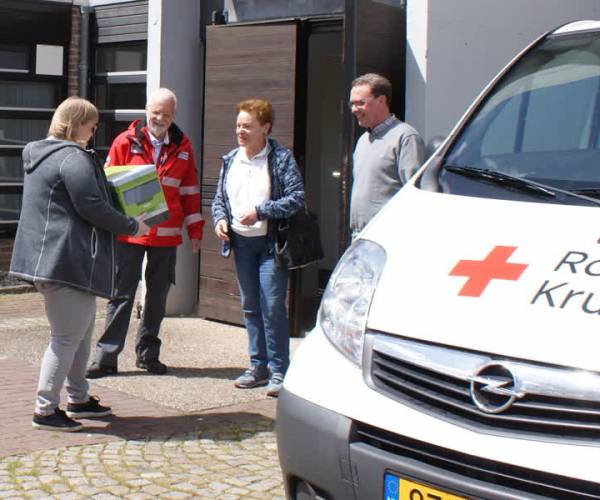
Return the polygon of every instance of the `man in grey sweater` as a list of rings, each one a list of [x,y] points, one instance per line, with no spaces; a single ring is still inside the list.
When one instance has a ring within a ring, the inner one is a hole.
[[[349,105],[360,126],[367,129],[357,141],[353,157],[353,184],[351,196],[350,219],[350,228],[353,239],[391,197],[401,188],[423,163],[425,150],[423,140],[414,128],[395,117],[390,111],[392,88],[390,82],[381,75],[370,73],[357,77],[352,84]]]

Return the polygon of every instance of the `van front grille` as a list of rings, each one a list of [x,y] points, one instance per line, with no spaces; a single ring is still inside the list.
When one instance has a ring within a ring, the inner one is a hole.
[[[412,405],[416,405],[426,412],[484,432],[498,432],[539,437],[597,441],[600,436],[600,376],[589,372],[582,378],[582,371],[553,367],[547,367],[504,358],[498,359],[493,356],[415,342],[385,335],[374,335],[367,344],[369,357],[369,382],[372,387],[382,393]],[[497,382],[494,376],[483,376],[484,382],[477,378],[485,366],[497,366],[511,374],[507,378],[513,381],[513,391],[520,394],[510,402],[506,396],[489,393],[490,388],[508,386],[508,381]],[[473,392],[473,380],[478,384],[478,395],[490,403],[491,410],[482,410],[477,404]],[[501,408],[505,401],[508,407]]]

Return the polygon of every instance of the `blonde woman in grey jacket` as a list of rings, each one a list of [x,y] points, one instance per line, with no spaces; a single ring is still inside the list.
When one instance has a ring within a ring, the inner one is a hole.
[[[77,431],[83,427],[76,419],[111,415],[111,408],[100,404],[98,398],[89,395],[89,386],[85,376],[96,313],[96,296],[112,297],[114,283],[114,234],[144,234],[149,228],[142,222],[124,215],[114,208],[105,175],[91,152],[84,150],[97,126],[98,112],[93,103],[78,97],[70,97],[60,104],[53,115],[48,138],[27,144],[23,152],[24,181],[23,202],[11,260],[10,275],[32,283],[43,294],[46,313],[50,326],[50,340],[42,362],[32,425],[36,428],[60,431]],[[60,390],[65,383],[68,397],[67,412],[60,409]]]

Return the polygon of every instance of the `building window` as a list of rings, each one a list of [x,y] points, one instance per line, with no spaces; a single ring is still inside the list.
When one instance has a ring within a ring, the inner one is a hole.
[[[130,43],[114,44],[98,45],[96,49],[95,62],[96,73],[124,72],[137,71],[146,71],[147,62],[146,59],[146,44],[145,41],[141,43],[137,42]]]
[[[0,107],[35,108],[53,108],[59,100],[61,93],[61,84],[56,82],[9,81],[0,79]]]
[[[0,233],[15,231],[18,220],[22,201],[23,181],[23,171],[21,163],[21,156],[24,145],[31,141],[42,139],[46,137],[54,109],[66,94],[66,80],[63,70],[63,60],[64,48],[59,45],[42,46],[33,42],[21,44],[0,44]]]
[[[145,75],[143,75],[143,83],[111,83],[105,82],[96,84],[94,89],[95,101],[96,105],[101,109],[145,109],[145,98],[146,90]]]
[[[20,118],[2,118],[0,113],[0,145],[15,146],[23,146],[31,141],[42,139],[46,137],[51,119],[30,119],[23,116]]]
[[[0,71],[19,72],[28,72],[30,65],[30,54],[27,46],[19,45],[12,45],[0,44]]]
[[[8,193],[0,193],[0,219],[4,221],[18,221],[19,216],[22,203],[22,192]]]
[[[92,98],[100,112],[100,122],[94,141],[94,146],[101,157],[105,157],[112,142],[119,133],[126,129],[131,121],[144,116],[144,112],[146,96],[146,75],[147,49],[146,40],[119,43],[97,44],[94,49],[94,66],[92,84]]]
[[[20,149],[13,149],[12,151],[0,148],[0,183],[9,184],[20,184],[23,179],[23,171],[21,161]]]
[[[102,153],[104,157],[112,142],[117,135],[126,129],[133,120],[141,117],[140,113],[143,114],[143,110],[139,113],[131,116],[115,116],[114,112],[101,113],[100,121],[95,136],[95,149]]]

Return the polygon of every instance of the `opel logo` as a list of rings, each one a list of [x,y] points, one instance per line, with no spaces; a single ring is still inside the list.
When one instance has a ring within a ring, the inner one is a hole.
[[[495,414],[503,412],[509,408],[514,403],[515,399],[523,397],[525,393],[518,390],[518,382],[512,372],[504,365],[497,363],[490,363],[483,366],[472,376],[467,379],[470,381],[470,394],[473,401],[480,410],[487,413]]]

